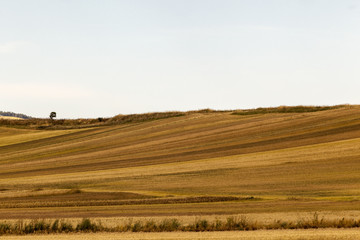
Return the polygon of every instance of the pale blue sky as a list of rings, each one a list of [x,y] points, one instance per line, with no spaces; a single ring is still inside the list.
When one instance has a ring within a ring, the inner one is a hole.
[[[220,109],[252,108],[285,105],[330,105],[346,103],[360,104],[360,1],[348,0],[149,0],[0,0],[0,110],[23,113],[37,117],[47,117],[51,111],[56,111],[59,118],[106,117],[118,114],[176,110],[193,110],[205,108]]]

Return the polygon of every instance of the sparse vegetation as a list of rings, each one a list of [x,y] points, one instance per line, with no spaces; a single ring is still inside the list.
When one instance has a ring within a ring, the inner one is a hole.
[[[17,116],[27,121],[19,121],[8,119],[0,119],[0,126],[46,130],[67,129],[73,129],[94,127],[124,124],[135,123],[139,123],[169,118],[185,116],[198,113],[204,114],[219,113],[231,113],[234,115],[248,115],[274,113],[301,113],[322,111],[331,110],[342,108],[351,108],[351,105],[337,105],[335,106],[283,106],[271,108],[262,108],[239,110],[223,110],[203,109],[185,112],[174,111],[170,112],[160,112],[137,114],[122,115],[122,114],[109,118],[105,118],[101,117],[93,119],[61,119],[55,120],[56,114],[55,112],[51,112],[50,117],[52,121],[48,119],[36,118],[32,118],[22,114],[16,114],[9,112],[2,112],[5,114]]]
[[[84,128],[104,126],[132,123],[139,123],[143,122],[176,117],[184,116],[188,113],[178,112],[161,112],[140,114],[122,115],[118,115],[114,117],[110,118],[104,118],[100,117],[95,119],[61,119],[55,120],[56,113],[53,112],[50,114],[51,122],[50,119],[32,118],[25,121],[17,121],[9,119],[0,119],[0,126],[12,127],[21,128],[27,128],[44,130],[65,129]]]
[[[237,110],[232,114],[237,115],[250,115],[258,114],[279,113],[299,113],[314,112],[330,110],[338,109],[339,108],[350,107],[350,105],[339,105],[335,106],[284,106],[269,108],[259,108],[253,109]]]
[[[150,121],[175,117],[185,116],[186,113],[180,112],[157,112],[153,113],[139,114],[121,115],[118,115],[114,117],[109,119],[108,121],[113,124],[136,123]]]
[[[176,231],[189,232],[222,231],[251,231],[263,229],[269,230],[284,229],[306,229],[329,228],[360,228],[360,220],[340,218],[332,220],[321,218],[320,220],[316,212],[313,219],[302,219],[295,221],[287,221],[277,220],[269,224],[251,221],[242,216],[238,218],[234,217],[229,217],[224,221],[220,220],[210,221],[206,219],[198,219],[190,224],[184,224],[176,218],[168,219],[164,219],[159,222],[152,220],[142,220],[133,221],[130,218],[126,224],[111,227],[103,226],[100,222],[96,223],[87,218],[82,219],[74,228],[73,224],[64,220],[32,220],[28,223],[21,220],[13,224],[6,222],[0,223],[0,235],[5,235],[40,234],[59,233],[82,232],[172,232]]]

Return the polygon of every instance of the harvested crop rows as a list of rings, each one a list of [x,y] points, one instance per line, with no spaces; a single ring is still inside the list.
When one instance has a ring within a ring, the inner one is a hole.
[[[250,114],[238,115],[231,112],[192,112],[149,121],[128,122],[73,128],[38,130],[33,128],[0,126],[0,219],[102,217],[148,217],[165,216],[178,217],[208,215],[226,215],[259,213],[340,211],[345,212],[360,211],[360,106],[342,106],[337,108],[317,112]]]

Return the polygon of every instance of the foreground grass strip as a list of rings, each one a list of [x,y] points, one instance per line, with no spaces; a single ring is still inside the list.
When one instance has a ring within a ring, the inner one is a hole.
[[[293,230],[269,230],[247,231],[241,231],[205,232],[178,232],[140,233],[127,232],[127,233],[108,232],[94,233],[83,233],[61,234],[26,235],[20,236],[16,235],[2,236],[2,240],[62,240],[102,240],[106,239],[117,240],[163,240],[212,240],[222,240],[226,239],[239,240],[280,240],[305,240],[350,240],[359,239],[359,230],[354,228],[350,229],[315,229]]]
[[[0,222],[0,235],[14,235],[37,234],[88,232],[172,232],[176,231],[189,232],[222,231],[243,231],[266,230],[289,229],[306,229],[329,228],[360,228],[360,220],[348,219],[343,218],[330,220],[329,219],[319,218],[316,212],[312,219],[300,219],[296,221],[284,221],[278,220],[268,224],[250,221],[245,217],[229,217],[224,221],[219,220],[211,221],[204,219],[195,220],[194,223],[184,225],[177,219],[165,219],[159,222],[152,220],[134,221],[130,218],[127,223],[113,227],[102,226],[101,222],[95,222],[85,218],[75,226],[64,220],[33,220],[27,223],[21,220],[15,223]]]

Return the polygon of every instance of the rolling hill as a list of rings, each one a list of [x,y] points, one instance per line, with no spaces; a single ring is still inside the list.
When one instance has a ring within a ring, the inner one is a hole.
[[[112,119],[82,121],[51,123],[46,120],[39,120],[39,124],[48,127],[36,128],[36,121],[30,124],[2,122],[0,126],[0,218],[36,218],[150,216],[226,215],[237,214],[323,211],[349,213],[360,211],[360,106],[338,106],[324,109],[305,108],[292,111],[286,110],[208,111],[197,111],[146,118],[118,116]]]
[[[0,118],[15,119],[30,119],[31,117],[24,114],[22,114],[11,112],[0,111]]]

